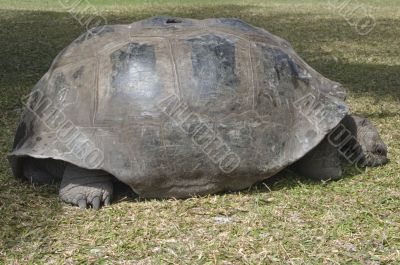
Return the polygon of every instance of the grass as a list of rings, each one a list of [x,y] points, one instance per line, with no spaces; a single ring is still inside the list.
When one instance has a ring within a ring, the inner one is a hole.
[[[218,17],[237,17],[287,39],[304,59],[316,69],[329,78],[343,83],[349,94],[348,101],[353,112],[366,116],[373,120],[388,146],[390,163],[384,167],[368,169],[361,174],[349,168],[341,181],[327,183],[316,183],[288,172],[243,192],[182,200],[121,201],[99,211],[80,211],[59,201],[57,197],[57,187],[33,187],[12,177],[6,158],[22,109],[20,98],[25,95],[46,71],[57,53],[85,30],[56,0],[18,1],[0,0],[0,205],[0,264],[252,264],[400,264],[400,256],[400,39],[398,35],[400,24],[399,1],[358,0],[376,19],[377,25],[368,36],[359,36],[338,11],[323,1],[310,0],[302,2],[291,0],[263,1],[259,0],[243,1],[126,1],[90,0],[100,14],[106,17],[109,23],[127,23],[157,14],[167,14],[195,18]]]

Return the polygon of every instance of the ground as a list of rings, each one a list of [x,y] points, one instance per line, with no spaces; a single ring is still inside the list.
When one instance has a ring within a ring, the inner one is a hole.
[[[33,187],[12,177],[6,157],[11,148],[13,136],[22,111],[21,99],[47,70],[57,53],[86,29],[76,19],[83,21],[91,16],[86,13],[76,14],[60,4],[73,1],[44,0],[30,1],[0,0],[0,7],[0,205],[0,264],[77,264],[294,264],[400,264],[400,91],[400,1],[391,0],[368,0],[334,1],[259,0],[243,1],[189,1],[99,0],[77,1],[82,5],[90,5],[86,12],[103,16],[108,23],[128,23],[154,15],[165,14],[195,18],[218,17],[236,17],[263,28],[288,40],[299,54],[313,67],[330,79],[341,82],[347,90],[352,112],[366,116],[374,122],[388,146],[390,163],[384,167],[370,168],[363,172],[348,168],[342,180],[328,183],[314,182],[288,172],[242,192],[182,200],[123,200],[99,211],[81,211],[58,200],[57,187]],[[368,35],[359,35],[351,20],[365,15],[364,10],[374,18],[376,25]],[[360,6],[355,18],[350,11]]]

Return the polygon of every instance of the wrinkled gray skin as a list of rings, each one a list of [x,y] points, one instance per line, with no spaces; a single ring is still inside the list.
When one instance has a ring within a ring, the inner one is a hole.
[[[98,28],[81,36],[59,54],[46,74],[35,87],[15,137],[14,146],[10,159],[14,175],[25,178],[33,183],[44,184],[61,181],[60,197],[63,201],[84,208],[90,207],[97,209],[111,202],[115,180],[125,184],[143,198],[182,198],[219,192],[241,190],[269,177],[288,167],[303,175],[322,180],[336,179],[341,176],[343,162],[354,163],[360,167],[381,165],[387,162],[385,145],[373,125],[366,119],[348,114],[344,91],[341,85],[325,78],[305,63],[295,52],[287,41],[236,19],[215,19],[199,20],[163,17],[155,17],[128,25],[117,25]],[[98,160],[87,160],[91,150],[98,150]],[[49,99],[50,107],[43,107],[44,99]],[[337,128],[346,128],[347,134]],[[69,131],[66,124],[73,125]]]

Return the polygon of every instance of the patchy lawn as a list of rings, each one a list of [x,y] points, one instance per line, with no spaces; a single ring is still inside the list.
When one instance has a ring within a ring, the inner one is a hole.
[[[21,97],[29,92],[32,87],[47,70],[57,53],[85,30],[61,4],[58,0],[23,1],[1,0],[0,5],[0,191],[0,264],[56,264],[75,263],[110,264],[298,264],[400,264],[400,35],[400,2],[371,0],[351,1],[350,9],[361,5],[374,17],[376,25],[368,35],[358,35],[354,26],[348,24],[342,9],[328,4],[341,1],[303,1],[287,0],[265,1],[199,1],[89,0],[95,9],[90,11],[104,16],[108,23],[128,23],[154,15],[165,14],[195,18],[218,17],[237,17],[287,39],[307,62],[330,79],[341,82],[347,89],[352,112],[366,116],[373,120],[388,146],[390,163],[384,167],[367,169],[363,174],[349,168],[341,181],[326,183],[316,183],[288,172],[243,192],[184,200],[146,201],[123,200],[99,211],[82,211],[58,201],[57,187],[33,187],[12,177],[6,157],[11,148],[13,136],[22,110]]]

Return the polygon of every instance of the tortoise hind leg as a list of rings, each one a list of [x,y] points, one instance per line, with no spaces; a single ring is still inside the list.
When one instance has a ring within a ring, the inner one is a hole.
[[[88,205],[91,205],[93,209],[99,209],[103,205],[109,205],[113,192],[112,176],[106,172],[99,170],[92,170],[81,168],[72,164],[67,164],[65,169],[60,188],[59,194],[61,199],[65,202],[78,206],[83,209],[87,208]]]
[[[26,157],[23,161],[23,174],[26,179],[33,184],[39,185],[52,184],[62,179],[62,175],[65,167],[65,162],[57,160],[49,159],[41,159],[30,157]]]
[[[338,152],[336,148],[330,144],[330,143],[326,137],[321,143],[312,150],[305,156],[290,167],[297,173],[304,176],[309,177],[320,180],[334,180],[339,179],[342,175],[341,160]]]

